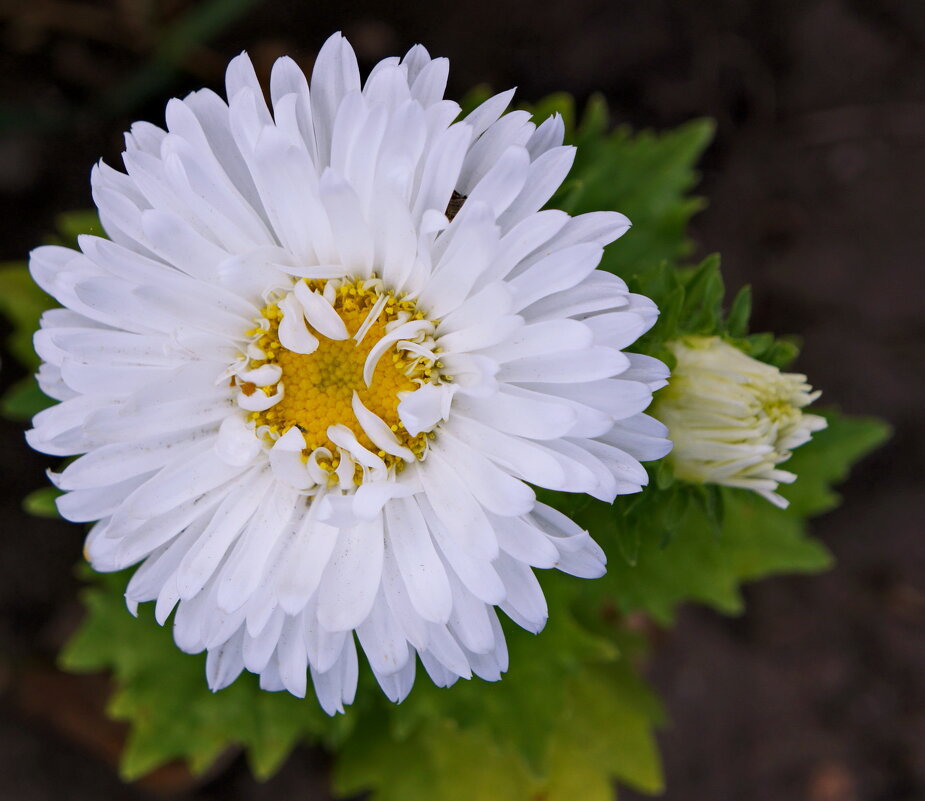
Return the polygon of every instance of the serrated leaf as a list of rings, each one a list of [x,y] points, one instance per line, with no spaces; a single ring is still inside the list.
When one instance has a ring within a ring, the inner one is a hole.
[[[625,127],[605,136],[596,134],[604,109],[589,106],[582,131],[577,134],[579,147],[568,191],[562,191],[551,201],[550,206],[562,208],[572,214],[608,209],[619,211],[631,219],[634,227],[606,250],[601,267],[624,277],[643,274],[663,262],[675,263],[691,250],[686,234],[688,219],[703,206],[703,201],[686,195],[697,179],[694,165],[713,135],[713,122],[706,120],[698,120],[661,134],[643,132],[634,135]]]
[[[742,491],[723,490],[726,514],[719,538],[702,505],[689,504],[682,519],[677,521],[667,544],[658,532],[650,530],[642,540],[637,564],[631,567],[618,558],[609,558],[608,574],[604,581],[623,609],[644,611],[663,624],[670,624],[679,604],[690,601],[703,602],[731,615],[741,610],[740,584],[779,572],[811,572],[824,569],[831,562],[823,545],[807,538],[801,519],[781,512],[761,498]],[[602,543],[608,552],[614,548]]]
[[[270,694],[259,689],[254,675],[245,674],[229,687],[215,694],[206,686],[203,655],[185,655],[173,644],[170,629],[158,626],[150,617],[149,605],[144,605],[137,620],[126,611],[123,596],[127,573],[95,577],[96,584],[83,593],[87,615],[82,627],[59,655],[62,668],[75,672],[112,671],[117,689],[108,708],[112,717],[132,723],[120,770],[127,781],[136,778],[173,759],[185,760],[195,774],[203,772],[228,748],[245,747],[256,774],[265,777],[274,771],[298,742],[338,742],[353,725],[356,716],[327,717],[313,698],[302,700],[283,693]]]
[[[717,330],[722,314],[722,303],[724,295],[724,287],[720,269],[720,259],[717,253],[705,259],[691,272],[684,285],[685,291],[683,309],[679,325],[685,334],[711,334]]]
[[[334,789],[343,796],[371,790],[373,801],[423,801],[435,798],[463,801],[526,801],[577,798],[612,799],[615,780],[652,793],[661,787],[661,771],[653,731],[662,721],[661,708],[650,690],[638,679],[627,658],[619,658],[614,647],[600,660],[576,661],[571,671],[557,675],[547,672],[547,678],[557,678],[555,686],[523,675],[525,653],[519,653],[518,667],[496,685],[482,685],[474,709],[467,706],[454,707],[461,715],[448,713],[447,700],[464,689],[478,684],[460,684],[447,691],[436,691],[426,700],[432,711],[391,741],[360,730],[347,742],[335,766]],[[512,719],[500,730],[496,715],[478,708],[491,693],[506,694],[505,684],[522,683],[510,702],[492,712],[506,712]],[[530,706],[545,708],[541,728],[534,717],[523,718],[523,703],[515,700],[529,690]],[[525,734],[538,742],[538,755],[528,760],[518,742]],[[543,663],[563,652],[550,646],[536,648],[535,656]],[[401,716],[406,703],[389,711],[390,717]],[[531,635],[511,632],[512,643]],[[576,788],[586,788],[586,792],[569,795]]]
[[[611,526],[601,522],[601,503],[587,507],[577,518],[608,551],[608,574],[602,581],[621,609],[645,611],[661,623],[671,623],[678,605],[689,600],[705,603],[729,614],[741,610],[740,586],[745,582],[777,573],[815,572],[827,568],[832,560],[822,544],[810,538],[806,518],[832,508],[839,500],[831,485],[845,478],[852,464],[882,442],[890,429],[877,420],[846,418],[828,411],[829,428],[815,434],[812,440],[797,450],[784,467],[798,474],[797,482],[779,489],[792,503],[783,511],[752,492],[712,486],[686,485],[679,481],[664,491],[649,487],[631,513],[643,534],[635,567],[627,564]],[[660,532],[671,527],[668,544]],[[699,499],[696,503],[684,502],[691,498]]]
[[[351,739],[339,755],[332,778],[334,791],[343,798],[370,790],[370,801],[429,801],[434,798],[443,801],[527,801],[536,797],[539,787],[521,758],[483,729],[475,728],[460,729],[452,720],[443,719],[420,728],[405,740],[397,741],[377,736],[375,730],[368,730]]]
[[[507,634],[513,668],[502,682],[463,681],[449,689],[436,688],[423,678],[402,706],[386,705],[364,672],[357,705],[335,719],[325,716],[314,701],[260,691],[249,674],[216,695],[207,690],[202,657],[182,654],[171,641],[170,632],[155,625],[143,607],[138,620],[128,615],[122,596],[127,575],[95,577],[96,585],[84,593],[88,619],[60,656],[62,666],[75,672],[111,670],[118,688],[108,708],[113,717],[131,722],[131,732],[123,755],[122,776],[130,781],[173,759],[182,759],[199,774],[230,748],[244,747],[255,775],[266,778],[279,766],[297,742],[318,742],[337,749],[336,789],[345,795],[369,788],[380,801],[443,798],[527,801],[572,781],[560,756],[578,732],[597,730],[598,746],[575,763],[583,781],[609,787],[614,779],[642,788],[657,787],[660,781],[652,731],[662,718],[657,705],[621,655],[618,632],[595,611],[597,596],[592,584],[562,575],[547,575],[545,590],[554,613],[544,638],[510,626]],[[571,610],[581,610],[583,622]]]
[[[726,332],[730,337],[738,338],[746,335],[752,307],[752,295],[750,286],[743,286],[737,294],[731,305],[725,321]]]
[[[872,418],[842,416],[833,410],[810,410],[824,416],[828,422],[828,428],[813,434],[811,442],[795,450],[792,457],[781,467],[797,474],[798,480],[790,485],[782,485],[778,491],[790,502],[789,513],[796,515],[818,515],[838,505],[840,497],[831,487],[847,478],[852,465],[885,442],[891,436],[891,427],[883,421]]]
[[[614,779],[648,794],[659,793],[663,788],[660,760],[652,725],[662,721],[661,707],[652,692],[640,682],[625,662],[611,666],[597,666],[570,680],[567,688],[569,713],[556,729],[550,745],[549,778],[543,789],[545,801],[614,801]]]

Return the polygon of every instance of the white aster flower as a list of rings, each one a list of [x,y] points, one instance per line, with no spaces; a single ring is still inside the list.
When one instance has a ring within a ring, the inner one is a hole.
[[[792,483],[798,476],[777,467],[790,457],[793,449],[809,441],[813,433],[825,428],[827,423],[823,417],[802,412],[822,393],[813,392],[804,375],[782,372],[777,368],[752,358],[718,337],[689,337],[671,344],[671,349],[677,360],[669,386],[659,394],[653,414],[668,427],[674,447],[671,456],[675,473],[680,479],[700,483],[709,483],[753,490],[780,508],[786,508],[789,502],[775,491],[781,483]]]
[[[536,127],[523,110],[503,114],[513,92],[493,96],[458,123],[459,105],[443,98],[449,63],[419,47],[379,63],[362,86],[353,50],[336,34],[320,51],[310,84],[290,58],[273,67],[269,108],[246,54],[230,62],[226,102],[206,89],[167,104],[165,129],[137,122],[126,137],[125,175],[101,163],[93,172],[94,197],[110,240],[82,236],[79,251],[43,246],[31,255],[35,280],[65,307],[46,313],[36,339],[42,389],[61,403],[37,415],[27,439],[38,450],[60,456],[83,454],[55,477],[64,518],[94,522],[85,550],[95,569],[113,572],[141,562],[125,593],[130,607],[152,599],[162,625],[173,611],[176,644],[186,652],[208,651],[207,679],[214,690],[230,684],[244,668],[258,674],[263,688],[305,695],[308,671],[321,704],[331,715],[354,698],[358,668],[354,633],[387,697],[399,702],[412,687],[417,656],[438,686],[475,674],[496,681],[508,664],[496,607],[529,631],[541,630],[548,612],[533,566],[594,578],[604,572],[604,554],[584,530],[537,500],[529,484],[612,500],[647,483],[640,461],[659,458],[669,449],[663,425],[642,414],[668,372],[656,359],[620,352],[653,324],[658,310],[614,276],[595,270],[604,247],[630,225],[618,212],[570,215],[541,208],[560,184],[574,159],[557,115]]]

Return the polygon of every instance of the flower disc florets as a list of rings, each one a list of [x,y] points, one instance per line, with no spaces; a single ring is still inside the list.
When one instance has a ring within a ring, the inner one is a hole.
[[[533,568],[556,568],[585,578],[602,575],[604,552],[575,522],[537,501],[533,486],[592,495],[608,502],[647,483],[640,461],[661,458],[669,449],[664,426],[642,413],[668,373],[655,359],[621,352],[654,323],[658,309],[615,276],[597,270],[604,247],[627,231],[628,220],[614,211],[571,216],[543,208],[565,177],[575,156],[558,115],[536,125],[523,110],[504,114],[513,92],[498,94],[461,119],[459,105],[443,98],[449,65],[417,45],[404,58],[385,59],[362,84],[352,49],[336,34],[319,51],[311,81],[286,57],[273,66],[268,104],[246,55],[232,60],[226,78],[227,101],[206,89],[168,103],[165,129],[137,122],[126,137],[125,174],[101,164],[93,172],[94,195],[108,239],[81,237],[80,252],[52,246],[33,251],[31,274],[64,308],[46,313],[36,339],[42,389],[61,403],[37,415],[28,441],[39,451],[76,458],[56,477],[64,517],[94,523],[85,549],[95,569],[117,571],[141,562],[125,592],[130,607],[152,600],[159,623],[173,616],[174,639],[185,652],[206,651],[209,686],[223,688],[246,669],[260,675],[261,687],[304,695],[310,681],[324,709],[333,714],[352,701],[358,679],[358,642],[385,694],[399,702],[412,688],[418,662],[441,687],[474,675],[497,681],[508,665],[498,610],[534,633],[543,627],[548,610]]]
[[[385,288],[380,278],[298,280],[293,289],[262,309],[248,352],[250,358],[233,380],[239,389],[238,404],[249,413],[257,435],[275,441],[295,428],[304,436],[303,461],[313,466],[312,475],[318,483],[341,484],[345,490],[362,483],[365,470],[401,470],[407,462],[424,459],[429,432],[410,433],[399,411],[399,402],[422,386],[452,381],[444,374],[433,335],[435,327],[413,301]],[[346,440],[355,451],[341,447]]]

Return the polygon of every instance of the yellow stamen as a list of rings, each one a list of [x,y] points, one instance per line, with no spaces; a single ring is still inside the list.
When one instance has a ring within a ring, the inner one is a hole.
[[[261,311],[265,324],[253,328],[257,344],[267,358],[249,362],[250,369],[273,363],[281,368],[284,396],[277,404],[264,411],[250,413],[257,428],[264,427],[273,434],[282,435],[295,425],[302,431],[306,442],[305,455],[322,446],[337,454],[338,448],[327,436],[327,427],[339,424],[347,426],[362,445],[383,459],[387,465],[402,469],[404,461],[383,451],[370,440],[352,411],[354,390],[366,408],[382,419],[403,445],[421,459],[427,448],[428,438],[426,432],[413,437],[405,430],[398,416],[399,393],[415,391],[422,383],[440,378],[431,371],[434,363],[413,355],[414,362],[405,360],[401,351],[393,350],[391,358],[380,358],[369,387],[363,381],[363,367],[370,350],[386,333],[386,326],[397,321],[426,318],[413,302],[389,293],[387,302],[379,302],[378,314],[370,321],[370,313],[386,292],[379,281],[360,280],[337,284],[333,306],[347,327],[348,339],[332,340],[312,330],[320,344],[312,354],[300,354],[286,349],[279,341],[278,331],[282,316],[277,303],[271,303]],[[332,473],[340,462],[336,455],[333,460],[319,460],[318,465]],[[305,280],[310,288],[323,293],[327,280]],[[250,396],[256,388],[251,382],[240,382],[241,391]],[[359,343],[353,338],[365,323],[368,327]],[[269,396],[276,393],[277,387],[260,387]],[[358,485],[362,480],[362,469],[358,467],[354,479]]]

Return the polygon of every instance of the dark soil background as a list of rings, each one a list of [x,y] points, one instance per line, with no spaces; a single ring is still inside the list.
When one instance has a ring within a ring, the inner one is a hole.
[[[287,0],[224,0],[197,4],[180,0],[0,0],[0,260],[21,259],[51,229],[56,213],[90,205],[88,172],[98,156],[118,165],[122,132],[134,118],[162,121],[165,98],[205,84],[219,86],[226,59],[246,47],[263,72],[284,51],[308,67],[327,33],[342,27],[365,67],[418,41],[452,61],[449,96],[457,97],[475,83],[517,87],[527,101],[561,88],[584,98],[597,89],[608,97],[617,121],[660,129],[703,114],[718,120],[718,138],[704,160],[702,190],[711,203],[692,226],[700,255],[719,249],[730,287],[754,284],[756,328],[800,334],[807,343],[799,365],[830,402],[852,413],[880,415],[896,426],[894,441],[862,464],[844,487],[845,506],[815,523],[815,530],[836,554],[839,565],[826,576],[767,580],[748,589],[748,612],[734,621],[692,607],[657,650],[649,671],[664,696],[673,721],[662,735],[669,801],[920,801],[925,798],[925,548],[920,530],[922,490],[925,202],[925,4],[913,0],[637,1],[572,0],[566,3],[484,0],[447,4],[415,1],[321,4]],[[326,797],[324,756],[302,750],[268,784],[256,785],[239,759],[212,780],[196,785],[181,771],[163,771],[144,787],[121,785],[111,766],[121,730],[94,718],[93,701],[105,696],[105,685],[59,677],[50,668],[56,649],[79,615],[72,567],[81,552],[81,532],[73,525],[27,518],[18,507],[24,493],[41,485],[47,460],[26,450],[19,427],[2,424],[2,536],[0,540],[0,799],[143,799],[155,794],[226,801]],[[5,386],[22,374],[6,356],[0,381]]]

